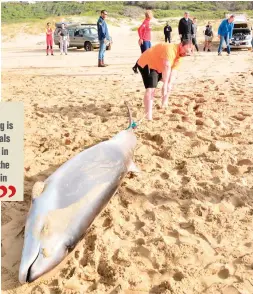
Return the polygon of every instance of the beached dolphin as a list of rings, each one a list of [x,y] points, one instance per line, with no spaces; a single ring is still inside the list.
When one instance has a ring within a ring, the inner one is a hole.
[[[122,131],[111,139],[100,143],[83,151],[65,163],[43,182],[39,182],[34,185],[32,201],[25,228],[24,244],[19,272],[19,279],[20,283],[24,283],[33,281],[52,269],[62,261],[68,253],[81,239],[95,218],[102,210],[117,190],[124,176],[130,171],[138,171],[132,160],[133,154],[137,141],[133,129],[137,125],[132,122],[132,117],[128,107],[129,117],[129,126],[127,130]]]

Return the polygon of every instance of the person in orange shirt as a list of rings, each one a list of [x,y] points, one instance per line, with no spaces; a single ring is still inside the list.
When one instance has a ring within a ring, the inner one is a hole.
[[[47,47],[46,52],[48,57],[49,49],[49,47],[51,51],[51,55],[55,55],[53,53],[53,31],[51,27],[51,23],[47,23],[46,32],[46,43]]]
[[[140,71],[146,91],[144,96],[144,100],[145,112],[148,120],[152,120],[152,110],[154,93],[159,81],[163,81],[162,94],[162,108],[166,108],[168,105],[168,98],[179,67],[181,62],[181,57],[188,55],[190,55],[191,49],[191,44],[185,39],[182,43],[178,44],[164,43],[160,43],[152,47],[144,52],[141,56],[137,62],[139,71]]]

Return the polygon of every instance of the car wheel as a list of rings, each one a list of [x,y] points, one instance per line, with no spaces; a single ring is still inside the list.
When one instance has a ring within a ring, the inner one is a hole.
[[[85,41],[84,46],[85,51],[93,51],[93,47],[90,42],[86,42]]]
[[[111,44],[105,48],[107,49],[105,50],[111,50]]]

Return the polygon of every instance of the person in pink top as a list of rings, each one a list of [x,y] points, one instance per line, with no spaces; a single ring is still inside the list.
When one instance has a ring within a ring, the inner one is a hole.
[[[151,30],[150,21],[152,18],[153,17],[152,12],[151,10],[147,10],[145,13],[145,19],[141,25],[138,29],[139,40],[138,43],[140,47],[141,51],[141,53],[145,52],[147,49],[151,48]],[[135,73],[138,73],[137,66],[137,62],[133,68],[132,68]]]
[[[49,53],[48,55],[49,51],[49,47],[51,51],[51,55],[55,55],[53,53],[53,31],[51,27],[51,23],[49,22],[47,23],[46,32],[46,43],[47,47],[46,52],[48,57]]]

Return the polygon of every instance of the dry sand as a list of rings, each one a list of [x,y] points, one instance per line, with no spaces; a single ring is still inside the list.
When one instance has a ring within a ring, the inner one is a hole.
[[[23,228],[31,199],[32,187],[36,181],[43,181],[64,162],[87,147],[109,138],[127,126],[127,114],[123,100],[130,102],[136,120],[143,116],[143,87],[141,77],[132,73],[131,68],[140,54],[135,33],[127,29],[114,28],[113,33],[114,42],[112,51],[106,53],[106,62],[111,65],[105,69],[96,68],[97,53],[71,49],[68,56],[60,56],[57,48],[54,57],[45,57],[44,36],[33,38],[25,35],[26,43],[21,39],[3,44],[2,57],[2,101],[24,101],[25,108],[25,202],[2,203],[2,293],[24,294],[83,293],[111,294],[162,293],[189,294],[194,293],[253,294],[253,232],[252,228],[253,210],[253,125],[252,114],[253,92],[253,54],[247,51],[233,52],[231,56],[218,57],[216,52],[198,54],[186,58],[170,99],[170,106],[166,113],[159,112],[160,90],[157,91],[154,112],[155,119],[151,122],[146,121],[137,129],[138,144],[135,154],[135,162],[142,171],[141,175],[126,178],[117,193],[100,216],[96,219],[86,236],[69,256],[54,270],[33,283],[21,286],[18,281],[18,272],[23,242]]]

